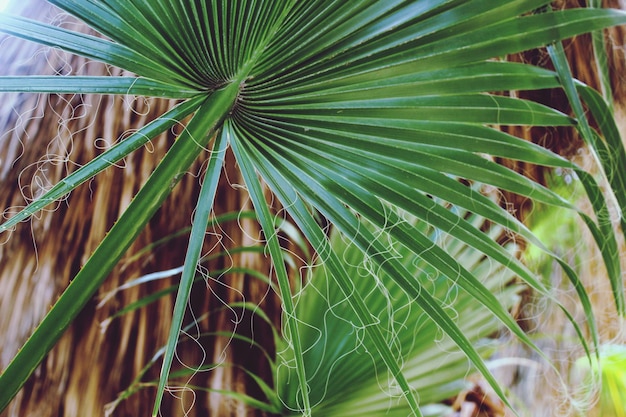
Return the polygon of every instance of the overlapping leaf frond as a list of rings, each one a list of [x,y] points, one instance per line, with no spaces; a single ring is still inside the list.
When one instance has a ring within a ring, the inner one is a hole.
[[[471,341],[402,260],[390,254],[383,236],[387,235],[436,271],[454,282],[522,339],[532,344],[481,280],[397,211],[402,211],[468,244],[520,276],[537,291],[546,292],[542,285],[526,267],[477,226],[445,207],[450,202],[541,245],[521,223],[476,189],[459,181],[495,186],[549,204],[576,209],[552,191],[491,161],[488,156],[501,156],[549,166],[577,169],[573,164],[537,146],[494,129],[499,125],[576,126],[576,120],[540,104],[491,94],[497,90],[521,90],[560,86],[563,74],[492,59],[547,44],[581,33],[626,22],[626,14],[614,10],[586,9],[532,13],[550,2],[543,0],[519,0],[495,2],[491,0],[383,1],[150,1],[109,1],[53,0],[56,5],[78,17],[104,36],[97,38],[13,16],[0,15],[0,31],[85,56],[134,72],[139,79],[44,78],[29,84],[29,78],[2,78],[0,91],[69,91],[109,94],[142,94],[187,99],[173,114],[165,115],[70,176],[38,201],[0,226],[3,232],[138,147],[140,142],[168,128],[168,123],[194,113],[185,130],[149,180],[0,379],[0,404],[3,408],[104,279],[198,154],[208,146],[213,158],[204,181],[207,198],[198,200],[183,280],[193,279],[224,149],[230,145],[242,171],[273,260],[285,311],[285,334],[294,355],[300,396],[295,402],[305,415],[311,414],[311,402],[292,293],[275,234],[273,215],[261,189],[262,178],[319,254],[365,330],[365,335],[404,393],[414,414],[419,415],[418,400],[363,298],[351,292],[353,276],[341,265],[341,255],[329,250],[328,239],[310,211],[313,207],[370,259],[452,339],[502,395]],[[602,220],[606,207],[592,178],[584,177],[601,223],[585,217],[600,245],[615,286],[621,274],[612,231]],[[175,347],[187,295],[181,291],[165,358],[163,382]],[[578,289],[591,328],[594,322],[586,295],[574,273],[560,260]],[[617,305],[623,307],[623,291],[615,290]],[[622,149],[615,140],[602,145]]]
[[[388,379],[384,364],[378,356],[371,353],[376,349],[371,344],[344,294],[335,290],[336,282],[323,263],[312,270],[309,283],[297,298],[297,310],[301,335],[305,349],[304,355],[314,415],[335,416],[376,416],[380,415],[403,416],[409,412],[406,403],[389,397],[401,395],[392,379]],[[423,405],[440,402],[455,395],[465,387],[464,379],[468,372],[467,359],[461,352],[453,348],[452,339],[441,337],[439,327],[422,312],[405,292],[374,265],[352,241],[342,239],[339,233],[333,232],[331,238],[332,248],[341,254],[349,276],[354,277],[350,291],[362,295],[378,326],[383,329],[386,342],[405,371],[410,384],[418,392],[424,414],[432,409]],[[422,260],[387,236],[390,254],[400,259],[423,283],[424,289],[441,301],[450,315],[481,353],[488,352],[494,341],[487,338],[498,330],[500,323],[486,308],[477,307],[473,297]],[[453,256],[468,270],[481,277],[485,286],[496,295],[505,308],[512,308],[519,300],[520,286],[510,285],[515,278],[515,273],[501,265],[497,266],[479,251],[420,222],[417,228]],[[293,352],[284,346],[282,361],[278,363],[277,384],[280,398],[288,409],[298,411],[298,386],[287,383],[293,379]],[[466,215],[471,223],[478,226],[486,224],[478,217],[456,209],[457,214]],[[502,228],[494,227],[489,232],[494,239],[503,232]]]

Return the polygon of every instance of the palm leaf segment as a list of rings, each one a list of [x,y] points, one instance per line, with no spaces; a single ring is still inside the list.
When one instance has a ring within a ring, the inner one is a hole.
[[[530,232],[490,199],[456,181],[458,177],[503,188],[544,202],[572,208],[570,204],[546,189],[486,159],[482,154],[512,158],[545,165],[577,169],[571,163],[538,147],[488,127],[501,124],[548,125],[575,125],[571,118],[535,103],[485,93],[492,91],[558,87],[556,74],[523,65],[493,61],[489,59],[546,44],[583,32],[626,22],[624,14],[616,11],[583,9],[536,14],[528,13],[548,3],[544,0],[517,0],[495,3],[491,0],[381,1],[164,1],[105,1],[53,0],[56,5],[83,20],[110,40],[92,37],[9,15],[0,16],[1,31],[111,64],[136,73],[140,78],[5,77],[0,91],[49,91],[112,94],[138,94],[187,99],[179,106],[78,171],[0,227],[3,232],[136,148],[193,112],[192,120],[139,194],[0,379],[3,408],[103,280],[194,159],[208,146],[213,150],[197,209],[162,375],[162,392],[177,340],[190,282],[193,277],[226,146],[231,146],[245,179],[274,262],[285,312],[285,334],[294,353],[300,396],[297,403],[305,415],[311,410],[292,296],[276,236],[271,212],[261,192],[259,174],[283,204],[329,268],[339,290],[344,292],[374,347],[402,389],[415,415],[420,415],[417,400],[362,298],[350,292],[351,280],[310,211],[311,207],[325,216],[369,258],[378,264],[453,340],[493,385],[497,386],[476,351],[445,310],[400,261],[389,255],[385,242],[387,234],[468,292],[525,341],[532,345],[481,281],[410,223],[403,220],[402,210],[465,242],[513,270],[539,291],[545,290],[530,271],[476,227],[444,207],[447,201],[502,225],[538,244]],[[360,226],[364,218],[379,231]],[[584,289],[580,294],[592,322]],[[604,260],[616,262],[613,251]]]

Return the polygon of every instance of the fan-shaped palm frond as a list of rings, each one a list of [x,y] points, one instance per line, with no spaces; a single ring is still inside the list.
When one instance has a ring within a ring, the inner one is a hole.
[[[539,245],[538,241],[519,221],[479,192],[457,180],[488,184],[550,204],[576,209],[553,192],[491,161],[484,155],[508,157],[538,164],[577,170],[593,202],[598,221],[583,215],[603,251],[621,314],[624,308],[618,255],[604,200],[592,177],[569,162],[541,148],[491,128],[500,124],[576,126],[575,119],[533,102],[488,94],[493,91],[557,87],[563,82],[574,101],[576,93],[565,69],[555,73],[523,65],[496,61],[492,58],[555,42],[577,34],[626,22],[626,15],[615,10],[581,9],[532,13],[550,2],[543,0],[515,0],[495,3],[491,0],[383,1],[172,1],[110,1],[54,0],[55,5],[80,18],[104,36],[97,38],[10,15],[0,15],[0,31],[133,71],[139,78],[6,77],[1,80],[0,91],[70,91],[109,94],[142,94],[185,99],[176,109],[153,122],[74,173],[1,226],[2,233],[123,157],[175,121],[194,113],[183,132],[135,198],[11,364],[0,377],[0,409],[5,406],[105,278],[201,151],[209,147],[211,156],[195,215],[171,332],[165,355],[159,393],[163,390],[173,355],[227,146],[234,152],[262,228],[275,269],[285,314],[285,335],[292,350],[300,397],[295,402],[307,416],[312,409],[296,311],[275,228],[274,215],[264,196],[261,177],[318,253],[354,311],[368,343],[388,368],[414,413],[419,416],[418,399],[364,299],[351,291],[353,279],[329,246],[327,237],[311,212],[319,212],[370,259],[453,340],[504,397],[473,345],[440,303],[389,249],[384,236],[388,235],[475,299],[525,342],[533,345],[482,281],[397,212],[401,210],[466,243],[516,273],[537,291],[546,290],[526,267],[479,228],[444,207],[447,201],[499,224]],[[585,291],[566,262],[557,259],[568,273],[582,300],[593,335],[593,318]],[[604,164],[624,159],[621,144],[592,140],[611,156]],[[624,191],[619,175],[610,178],[617,195]],[[160,393],[153,412],[159,411]]]
[[[322,264],[313,268],[307,285],[297,297],[296,311],[299,322],[299,333],[303,341],[305,370],[309,383],[313,415],[336,416],[404,416],[410,412],[406,402],[398,399],[402,395],[392,378],[387,377],[381,358],[373,353],[376,349],[364,334],[346,296],[336,289],[333,274]],[[341,254],[348,275],[353,278],[350,293],[362,296],[378,327],[382,329],[387,344],[405,370],[408,382],[418,394],[423,413],[440,409],[429,405],[451,398],[466,387],[465,378],[469,371],[466,357],[453,346],[452,340],[441,336],[438,326],[416,307],[408,295],[364,256],[363,251],[351,241],[342,240],[340,233],[333,232],[330,239],[333,250]],[[389,253],[401,261],[423,285],[424,290],[438,299],[471,342],[481,352],[489,352],[495,341],[487,337],[496,333],[501,324],[486,308],[476,305],[473,297],[407,249],[388,237]],[[481,278],[482,283],[496,296],[505,308],[511,309],[519,302],[521,286],[513,285],[515,274],[503,266],[497,266],[480,252],[420,222],[416,227],[456,259],[465,268]],[[293,351],[285,344],[279,343],[280,359],[276,373],[276,386],[283,408],[282,414],[296,413],[300,410],[298,385],[288,383],[294,380]],[[479,218],[457,210],[458,214],[477,226],[487,226]],[[488,232],[494,240],[503,232],[502,227],[494,227]]]

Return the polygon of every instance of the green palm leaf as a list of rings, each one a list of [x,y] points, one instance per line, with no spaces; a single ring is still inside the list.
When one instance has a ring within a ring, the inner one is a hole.
[[[367,330],[358,325],[358,319],[349,307],[350,299],[334,290],[336,276],[329,265],[323,264],[312,271],[310,283],[298,297],[297,311],[300,319],[301,335],[307,348],[304,356],[317,415],[406,415],[408,407],[400,402],[392,407],[387,394],[380,392],[380,385],[385,385],[384,369],[384,364],[376,357],[368,353],[371,348],[367,339],[360,335]],[[439,340],[439,346],[432,343],[439,331],[436,324],[425,316],[423,311],[412,305],[411,300],[403,290],[383,274],[379,275],[358,247],[353,242],[342,240],[341,235],[335,232],[330,239],[334,250],[341,253],[349,276],[354,277],[352,291],[363,295],[370,310],[384,331],[385,339],[397,358],[401,358],[408,380],[418,391],[422,405],[447,399],[458,391],[467,372],[464,355],[445,353],[445,371],[440,368],[443,361],[439,354],[452,344],[451,340]],[[484,338],[495,330],[498,322],[484,309],[477,309],[472,296],[463,291],[407,250],[393,245],[402,262],[420,275],[427,291],[448,304],[448,314],[453,314],[457,323],[482,352],[486,347]],[[507,307],[511,307],[517,298],[518,287],[505,285],[516,275],[503,267],[495,269],[481,253],[431,229],[423,222],[415,226],[433,242],[437,242],[476,275],[482,276],[485,284]],[[288,365],[292,353],[285,348],[285,356],[277,374],[279,393],[288,407],[294,408],[294,385],[280,382],[290,380],[293,369]],[[489,231],[494,238],[503,230],[497,227]],[[478,217],[472,216],[471,222],[481,224]]]
[[[0,14],[0,31],[126,69],[138,75],[138,79],[67,77],[5,77],[0,91],[91,92],[102,94],[142,94],[187,99],[179,108],[139,130],[133,137],[85,166],[0,227],[1,233],[126,155],[188,114],[195,113],[184,132],[88,262],[0,378],[0,409],[4,408],[106,276],[185,171],[206,146],[219,156],[229,143],[236,156],[263,229],[278,280],[285,316],[285,333],[293,350],[299,393],[294,405],[309,416],[313,409],[295,305],[275,231],[273,216],[261,190],[259,175],[267,183],[330,269],[373,349],[400,386],[414,414],[419,415],[418,398],[364,298],[352,292],[353,282],[310,212],[311,208],[325,216],[368,257],[457,344],[504,398],[472,342],[442,307],[443,301],[430,293],[402,262],[386,251],[385,236],[459,286],[526,342],[532,345],[479,278],[402,217],[401,211],[458,239],[518,274],[537,290],[545,289],[521,263],[493,242],[494,238],[446,207],[451,202],[539,243],[523,225],[476,190],[457,182],[458,178],[502,188],[545,203],[576,209],[555,193],[489,160],[483,155],[504,156],[544,165],[578,169],[572,164],[547,151],[491,128],[494,124],[575,126],[576,120],[537,103],[489,94],[495,90],[547,88],[563,81],[564,71],[556,73],[490,59],[558,41],[564,38],[626,22],[626,15],[618,11],[588,8],[535,14],[529,13],[549,3],[544,0],[517,0],[495,3],[491,0],[385,1],[187,1],[57,0],[53,3],[81,19],[108,39],[90,36],[14,16]],[[202,214],[194,223],[184,274],[158,396],[162,393],[193,276],[212,199],[197,202]],[[612,227],[585,217],[601,248],[614,283],[620,272]],[[586,293],[568,265],[559,259],[579,292],[595,340],[593,320]],[[209,198],[218,182],[221,161],[217,155],[205,181]],[[607,122],[602,124],[617,155],[624,154]],[[591,198],[597,197],[597,185],[579,169]],[[622,192],[622,176],[612,177],[615,193]],[[595,212],[602,216],[607,205],[595,199]],[[620,312],[624,303],[615,289]],[[209,142],[216,133],[218,146]]]

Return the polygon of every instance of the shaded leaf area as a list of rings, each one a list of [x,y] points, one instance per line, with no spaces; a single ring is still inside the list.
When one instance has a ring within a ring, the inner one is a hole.
[[[543,0],[516,0],[495,4],[487,0],[391,1],[328,1],[146,2],[55,0],[54,4],[85,21],[106,38],[91,36],[15,16],[0,15],[0,31],[125,69],[146,80],[134,83],[112,77],[110,88],[98,77],[91,92],[153,95],[189,99],[178,108],[181,119],[193,113],[185,128],[26,344],[0,377],[0,406],[4,408],[105,279],[198,157],[208,149],[209,161],[199,201],[183,202],[195,212],[183,270],[153,414],[157,414],[189,298],[189,289],[203,251],[206,225],[220,180],[225,149],[230,145],[264,237],[282,302],[284,338],[293,355],[295,390],[289,405],[309,416],[318,400],[311,392],[299,316],[276,229],[276,207],[263,191],[264,182],[318,254],[363,331],[363,344],[387,369],[414,415],[421,415],[418,395],[413,394],[410,373],[387,340],[386,330],[368,304],[367,294],[352,291],[355,280],[341,261],[343,254],[333,251],[316,215],[323,216],[419,308],[465,354],[506,404],[507,400],[472,342],[441,302],[401,259],[389,251],[388,238],[458,287],[534,350],[538,350],[480,278],[446,250],[434,244],[420,227],[422,221],[470,246],[517,275],[541,294],[551,295],[530,270],[479,227],[446,207],[449,202],[518,234],[552,255],[522,223],[479,191],[457,180],[496,187],[551,205],[577,210],[571,203],[545,187],[492,161],[491,157],[508,157],[536,164],[575,170],[583,181],[598,221],[580,213],[600,247],[612,280],[616,304],[621,313],[624,295],[615,286],[621,273],[613,229],[605,220],[608,209],[595,179],[569,161],[528,142],[492,128],[499,125],[576,126],[586,125],[552,108],[528,100],[487,94],[496,90],[524,90],[563,85],[573,103],[577,100],[569,71],[559,66],[556,73],[518,64],[495,62],[491,58],[531,49],[582,33],[626,22],[626,15],[620,11],[588,8],[531,13],[550,2]],[[130,153],[168,127],[172,112],[156,120],[102,154],[101,158],[70,173],[60,184],[0,226],[4,232]],[[569,315],[586,351],[582,326],[589,326],[592,344],[597,344],[597,334],[588,296],[571,266],[555,256],[576,290],[585,311],[586,322],[580,325]],[[594,140],[587,140],[607,155],[624,155],[622,144],[612,138],[608,143]],[[38,89],[14,77],[6,79],[6,92]],[[85,78],[58,82],[61,91],[84,91]],[[621,193],[621,176],[608,176],[615,193]],[[406,222],[403,212],[421,223]]]
[[[454,348],[454,344],[424,312],[413,304],[411,298],[353,243],[334,232],[331,237],[332,249],[339,253],[353,284],[346,296],[336,290],[337,282],[323,263],[313,268],[307,285],[296,297],[296,307],[304,350],[304,358],[314,416],[403,416],[410,412],[400,389],[385,369],[384,362],[374,353],[376,348],[367,338],[365,330],[346,299],[356,293],[362,296],[377,326],[383,329],[384,338],[421,402],[424,415],[446,415],[452,411],[436,411],[441,407],[427,404],[438,403],[470,387],[465,377],[475,372],[464,355]],[[470,295],[406,249],[389,238],[388,253],[397,258],[424,284],[423,288],[445,305],[446,312],[484,356],[490,354],[499,342],[491,338],[502,326],[485,308],[477,307]],[[482,253],[449,236],[436,231],[424,223],[418,223],[417,228],[454,257],[468,270],[480,277],[483,284],[496,295],[505,308],[515,308],[521,286],[512,285],[516,274],[484,257]],[[293,353],[284,342],[279,347],[277,378],[278,395],[286,408],[298,412],[298,388],[294,383]],[[480,225],[482,219],[464,213],[473,224]],[[494,237],[503,232],[501,228],[495,227],[488,232]]]

